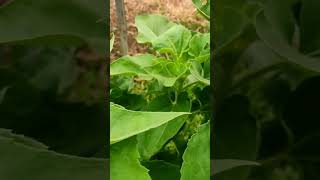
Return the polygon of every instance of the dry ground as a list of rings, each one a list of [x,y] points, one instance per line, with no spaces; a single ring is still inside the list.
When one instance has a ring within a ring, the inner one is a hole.
[[[137,44],[135,39],[137,32],[134,23],[135,16],[140,15],[138,14],[152,13],[164,15],[168,17],[172,20],[180,23],[184,25],[193,30],[200,31],[206,30],[208,26],[208,22],[199,16],[193,5],[191,0],[125,0],[126,14],[128,25],[128,38],[129,54],[132,55],[138,53],[142,53],[146,51],[147,47],[143,45]],[[110,28],[110,32],[114,33],[116,37],[115,41],[114,48],[111,54],[111,61],[121,56],[119,48],[119,43],[117,27],[117,22],[115,8],[115,0],[110,0],[110,16],[111,21]]]

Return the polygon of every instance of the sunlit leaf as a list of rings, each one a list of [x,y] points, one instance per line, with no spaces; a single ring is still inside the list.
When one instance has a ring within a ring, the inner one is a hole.
[[[139,180],[151,180],[150,176],[148,174],[148,170],[140,164],[139,159],[139,154],[138,152],[136,143],[137,143],[135,138],[131,138],[124,141],[118,143],[111,146],[110,155],[110,179],[115,180],[122,180],[126,179]]]
[[[200,128],[198,133],[196,134],[189,140],[187,149],[185,151],[183,157],[183,161],[184,159],[181,169],[181,180],[209,180],[210,178],[210,127],[209,123],[207,123]]]
[[[110,122],[111,126],[110,133],[110,143],[112,144],[128,138],[138,134],[149,130],[155,128],[176,118],[180,116],[190,114],[186,112],[150,112],[134,111],[128,110],[120,106],[115,104],[111,104],[110,113],[111,111]]]

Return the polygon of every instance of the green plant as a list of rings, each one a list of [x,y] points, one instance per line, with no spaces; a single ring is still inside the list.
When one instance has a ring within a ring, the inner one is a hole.
[[[136,24],[138,31],[137,42],[142,43],[147,43],[151,45],[153,54],[141,54],[133,56],[124,56],[114,61],[110,66],[111,82],[110,96],[111,100],[111,149],[110,157],[111,179],[117,180],[128,179],[183,179],[210,179],[210,161],[209,157],[210,147],[210,128],[209,124],[210,114],[210,100],[209,96],[210,74],[210,34],[193,32],[181,25],[172,22],[160,15],[141,15],[136,17]]]

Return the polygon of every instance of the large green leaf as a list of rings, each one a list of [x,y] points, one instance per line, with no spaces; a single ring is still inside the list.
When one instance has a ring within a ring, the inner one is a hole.
[[[150,54],[142,54],[144,55],[130,56],[126,56],[122,57],[111,63],[110,68],[110,75],[112,76],[119,75],[123,75],[127,74],[130,75],[147,76],[148,73],[143,69],[144,67],[151,66],[155,63],[156,63],[155,58],[156,57]]]
[[[130,137],[157,127],[174,119],[181,116],[190,114],[186,112],[152,112],[134,111],[128,110],[118,105],[112,103],[110,111],[111,112],[110,121],[111,126],[110,131],[110,143],[112,144],[120,141]]]
[[[95,159],[83,158],[59,154],[52,151],[48,151],[44,145],[29,138],[12,134],[8,130],[0,129],[0,160],[1,158],[0,167],[1,171],[0,175],[0,179],[21,180],[21,179],[28,180],[58,180],[56,179],[85,180],[89,179],[96,180],[100,180],[107,177],[107,160],[103,159]]]
[[[182,118],[177,118],[174,120],[164,124],[156,128],[138,135],[139,149],[141,156],[144,160],[148,160],[162,148],[165,143],[177,133],[184,123],[186,119],[185,117],[180,117]]]
[[[198,133],[192,136],[185,151],[183,155],[183,161],[184,159],[181,169],[181,180],[209,180],[210,178],[210,124],[208,123],[206,124],[201,126]]]
[[[156,15],[144,15],[136,17],[136,24],[138,31],[137,41],[140,43],[151,43],[154,48],[158,51],[164,53],[169,53],[173,55],[177,58],[181,57],[182,54],[187,50],[189,42],[191,38],[191,31],[187,29],[183,26],[171,22],[166,18],[162,16]]]
[[[0,43],[22,43],[35,42],[43,44],[72,44],[81,45],[84,43],[88,43],[97,49],[101,53],[106,53],[106,23],[101,20],[105,18],[105,1],[99,1],[91,2],[83,0],[74,0],[68,1],[60,0],[54,1],[46,0],[35,2],[32,0],[15,0],[10,3],[0,8]]]
[[[111,146],[110,157],[110,179],[115,180],[124,180],[128,179],[133,180],[151,180],[150,176],[148,174],[148,170],[140,164],[139,159],[139,155],[136,144],[137,143],[135,137],[123,141],[118,143]]]
[[[177,133],[184,123],[187,117],[179,117],[174,120],[164,124],[154,129],[142,133],[137,136],[138,140],[138,146],[140,154],[142,158],[148,160],[162,148],[165,143]],[[178,112],[186,112],[190,111],[190,103],[188,99],[183,95],[179,95],[177,103],[172,104],[167,95],[163,95],[165,96],[160,96],[155,99],[147,105],[146,109],[149,111]]]
[[[150,43],[152,42],[162,34],[172,27],[172,26],[176,25],[168,20],[166,17],[158,15],[140,15],[135,18],[135,23],[137,27],[138,31],[137,41],[140,43]]]
[[[191,31],[181,25],[175,25],[162,34],[157,38],[152,41],[152,44],[154,48],[160,52],[170,53],[175,56],[176,56],[177,59],[181,57],[184,52],[188,49],[190,38],[191,40],[192,34],[191,36]]]
[[[178,62],[174,62],[160,58],[156,59],[153,55],[146,54],[144,55],[130,56],[126,56],[122,57],[115,61],[110,65],[110,76],[121,75],[135,75],[139,76],[139,78],[147,80],[151,80],[153,78],[157,79],[163,86],[170,87],[174,85],[178,78],[186,72],[187,68],[186,64]]]

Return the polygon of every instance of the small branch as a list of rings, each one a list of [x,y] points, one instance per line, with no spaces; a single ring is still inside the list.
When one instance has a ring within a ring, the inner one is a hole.
[[[125,11],[124,0],[115,0],[116,8],[117,17],[118,25],[120,32],[120,51],[123,56],[128,54],[128,47],[127,28],[126,15]]]

